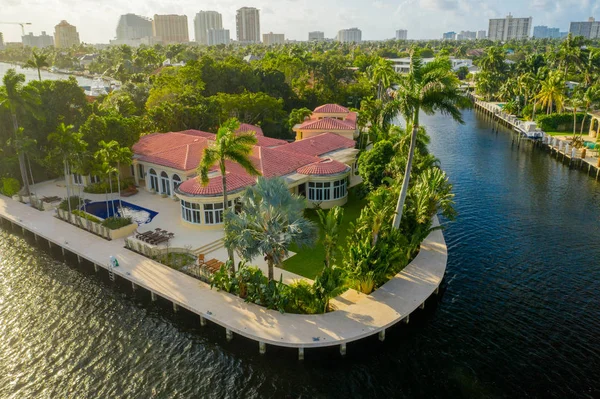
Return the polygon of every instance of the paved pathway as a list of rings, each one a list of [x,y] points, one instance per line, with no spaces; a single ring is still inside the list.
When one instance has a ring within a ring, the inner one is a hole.
[[[204,283],[123,248],[122,240],[107,241],[53,217],[50,212],[41,212],[0,195],[0,216],[96,264],[106,267],[109,255],[116,255],[120,263],[115,273],[165,298],[234,332],[259,342],[285,347],[306,348],[339,345],[375,334],[400,321],[412,312],[432,294],[442,281],[446,269],[447,251],[441,230],[435,231],[423,242],[418,256],[400,273],[371,295],[359,295],[353,300],[340,297],[337,301],[347,301],[343,309],[320,315],[306,315],[284,314],[245,302],[238,297],[211,289]]]

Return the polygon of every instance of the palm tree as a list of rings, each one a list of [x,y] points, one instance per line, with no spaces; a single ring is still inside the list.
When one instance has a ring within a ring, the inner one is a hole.
[[[18,110],[26,110],[30,112],[35,116],[35,111],[33,106],[40,103],[39,93],[32,86],[23,86],[26,77],[22,74],[17,74],[14,69],[9,69],[2,79],[4,87],[0,88],[0,108],[5,108],[10,113],[13,127],[13,132],[16,139],[19,129],[19,125],[17,116]],[[29,196],[30,191],[24,152],[18,155],[20,171],[23,184],[23,196]]]
[[[581,125],[580,132],[580,136],[582,136],[586,118],[589,111],[592,107],[600,102],[600,84],[596,84],[587,88],[583,94],[582,101],[582,105],[584,108],[584,116]]]
[[[406,166],[393,224],[394,228],[399,229],[410,180],[417,136],[419,132],[419,114],[421,110],[428,114],[432,114],[437,111],[449,115],[456,121],[463,123],[459,106],[464,103],[465,99],[458,90],[459,84],[458,80],[452,71],[450,62],[446,59],[438,59],[424,66],[418,53],[413,53],[411,57],[410,72],[401,78],[397,93],[398,109],[412,129],[411,139]]]
[[[372,81],[377,87],[377,98],[382,100],[384,96],[385,90],[391,86],[397,78],[397,75],[392,66],[391,62],[383,58],[379,58],[377,62],[372,65],[368,68],[368,72],[370,76]]]
[[[224,123],[218,130],[215,140],[212,145],[204,149],[202,159],[198,167],[198,171],[203,185],[207,185],[209,181],[208,174],[212,167],[217,164],[221,173],[223,194],[223,209],[224,215],[228,208],[227,181],[226,160],[232,161],[240,165],[249,174],[253,176],[259,176],[260,172],[251,161],[249,157],[252,151],[253,147],[257,142],[254,132],[242,133],[235,133],[239,128],[239,122],[236,118],[231,118]],[[231,267],[234,268],[233,250],[228,247],[228,251]],[[227,217],[224,220],[225,228],[227,225]]]
[[[567,37],[561,43],[558,50],[556,56],[559,61],[560,66],[564,68],[564,76],[566,77],[570,66],[579,66],[582,64],[581,53],[581,49],[582,43],[579,37],[574,37],[570,32]]]
[[[48,141],[54,145],[53,151],[61,157],[63,161],[64,171],[66,184],[69,213],[71,213],[71,208],[70,177],[71,171],[70,162],[73,157],[84,152],[86,149],[88,144],[83,139],[83,134],[78,132],[73,132],[73,125],[65,125],[62,121],[58,126],[55,132],[51,133],[48,137]]]
[[[110,204],[112,204],[113,216],[117,216],[112,198],[112,173],[117,171],[116,167],[113,164],[113,158],[110,151],[114,145],[110,144],[114,141],[107,143],[102,140],[99,144],[99,148],[93,155],[95,161],[94,168],[93,168],[97,174],[108,179],[111,196]],[[110,214],[110,210],[109,203],[107,186],[105,186],[106,207],[107,211],[107,218]]]
[[[37,53],[34,49],[32,52],[32,57],[22,66],[25,68],[37,69],[38,73],[38,78],[41,82],[41,68],[49,66],[48,59],[47,55],[41,53]]]
[[[256,185],[247,189],[241,198],[242,210],[239,214],[229,210],[226,216],[225,233],[225,246],[231,249],[235,248],[240,256],[249,263],[255,256],[263,255],[268,265],[268,280],[274,280],[274,266],[280,267],[289,252],[289,246],[293,243],[300,247],[314,244],[317,233],[315,224],[304,218],[305,199],[300,196],[291,194],[282,178],[267,179],[263,177],[259,177]]]
[[[546,113],[550,114],[555,106],[558,112],[562,112],[565,96],[565,82],[563,73],[559,71],[551,71],[545,80],[541,83],[541,87],[540,91],[535,98],[543,107],[546,107]]]
[[[343,211],[345,210],[337,205],[326,213],[320,209],[317,212],[323,233],[323,245],[325,249],[325,264],[326,268],[332,267],[333,258],[334,259],[340,232],[339,230],[343,217]]]
[[[37,145],[37,141],[25,135],[23,127],[19,127],[14,140],[10,140],[6,143],[13,146],[17,155],[24,154],[29,170],[29,175],[31,179],[31,185],[35,184],[33,177],[33,172],[31,167],[30,158],[30,154],[35,150]]]
[[[506,68],[505,57],[505,53],[503,47],[496,47],[494,46],[487,49],[484,56],[480,59],[479,64],[481,70],[485,72],[498,73],[503,73]]]

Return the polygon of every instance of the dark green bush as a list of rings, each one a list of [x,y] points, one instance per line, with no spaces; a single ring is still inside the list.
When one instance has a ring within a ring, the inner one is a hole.
[[[546,131],[568,131],[572,130],[573,126],[573,114],[568,112],[564,113],[554,113],[546,115],[547,114],[536,115],[536,122],[539,128]],[[584,117],[584,113],[576,113],[577,129],[579,129]]]
[[[71,211],[76,210],[78,209],[80,205],[84,203],[82,199],[80,197],[76,196],[71,196],[68,202],[66,198],[60,203],[59,208],[60,209],[64,211],[69,211],[69,201],[71,205]]]
[[[87,220],[91,221],[95,223],[101,223],[101,220],[97,218],[92,215],[86,213],[86,212],[75,209],[75,210],[72,211],[72,214],[79,216]]]
[[[5,196],[11,197],[19,192],[20,188],[20,184],[18,180],[14,178],[6,177],[0,179],[0,194],[7,195]]]
[[[111,230],[116,230],[118,229],[129,225],[132,224],[132,219],[129,217],[109,217],[102,222],[102,226],[109,228]]]

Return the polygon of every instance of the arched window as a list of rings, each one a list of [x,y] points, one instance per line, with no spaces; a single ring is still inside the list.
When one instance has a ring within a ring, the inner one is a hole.
[[[161,174],[161,192],[162,194],[171,195],[171,192],[170,181],[167,173],[163,171]]]
[[[175,191],[182,182],[180,177],[176,174],[175,173],[172,177],[173,192],[175,192]]]
[[[150,188],[155,191],[157,192],[159,191],[158,178],[154,169],[151,168],[148,173],[150,178]]]
[[[196,203],[192,203],[185,201],[181,200],[180,203],[181,203],[182,217],[185,220],[191,223],[197,224],[201,224],[200,208],[200,204]]]

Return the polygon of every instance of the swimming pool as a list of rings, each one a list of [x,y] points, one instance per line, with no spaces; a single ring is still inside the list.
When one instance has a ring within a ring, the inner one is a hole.
[[[88,213],[102,219],[115,216],[124,217],[131,217],[133,222],[137,223],[139,225],[150,223],[155,216],[159,213],[125,201],[113,200],[111,201],[105,201],[88,203],[80,208]]]

